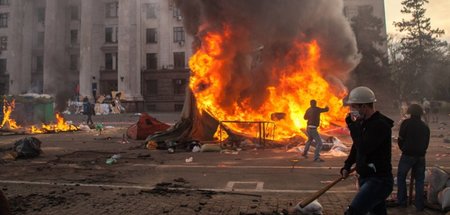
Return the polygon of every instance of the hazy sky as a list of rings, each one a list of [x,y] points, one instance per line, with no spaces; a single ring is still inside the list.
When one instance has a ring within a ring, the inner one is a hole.
[[[429,0],[429,2],[426,6],[427,10],[425,16],[431,18],[431,28],[439,28],[445,30],[445,35],[442,36],[442,38],[450,42],[450,18],[449,14],[450,6],[450,0]],[[405,17],[400,11],[402,7],[401,0],[385,0],[386,19],[387,31],[389,33],[397,33],[397,31],[393,24],[394,21],[399,22],[404,16],[406,20],[411,18],[409,17]]]

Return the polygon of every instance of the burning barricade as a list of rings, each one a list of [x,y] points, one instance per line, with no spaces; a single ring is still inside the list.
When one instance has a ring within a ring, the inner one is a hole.
[[[0,126],[0,130],[11,132],[20,133],[39,134],[48,133],[52,133],[70,131],[76,131],[80,129],[77,126],[67,123],[59,113],[55,113],[56,123],[43,123],[38,126],[34,125],[28,126],[21,126],[13,117],[13,113],[16,107],[16,100],[12,98],[9,102],[6,98],[3,99],[2,114],[3,112],[2,119]],[[21,117],[24,122],[28,121],[27,118],[35,118],[39,115],[37,110],[31,113],[26,111],[22,111],[28,114],[28,116],[23,116]],[[30,107],[30,105],[22,105],[24,109]],[[51,116],[47,116],[46,121]],[[39,114],[42,115],[50,115],[48,114]],[[53,110],[50,111],[53,113]]]

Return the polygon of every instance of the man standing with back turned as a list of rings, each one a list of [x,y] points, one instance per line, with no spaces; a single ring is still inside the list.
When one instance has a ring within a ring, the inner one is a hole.
[[[393,124],[393,120],[390,119],[374,109],[375,96],[372,90],[367,87],[362,86],[356,88],[351,91],[347,102],[351,107],[351,113],[347,116],[345,120],[350,131],[353,142],[349,156],[345,161],[344,167],[341,170],[341,174],[344,178],[348,177],[352,165],[356,163],[356,171],[359,175],[358,184],[359,182],[359,190],[346,211],[345,215],[365,215],[369,212],[378,215],[386,215],[387,213],[385,202],[386,198],[389,196],[393,189],[393,180],[391,160],[391,137]]]
[[[320,115],[322,112],[326,112],[330,109],[328,107],[322,108],[317,107],[316,104],[316,100],[311,100],[310,102],[310,106],[305,113],[304,118],[307,122],[307,133],[308,139],[305,145],[305,147],[304,151],[302,155],[303,157],[307,158],[307,154],[313,139],[316,143],[314,158],[314,162],[322,162],[324,161],[320,158],[320,151],[322,147],[322,141],[318,132],[317,129],[319,127],[320,121]]]
[[[402,153],[398,166],[397,179],[398,188],[397,197],[399,205],[405,207],[407,206],[407,198],[406,177],[410,169],[413,171],[411,173],[416,181],[415,188],[415,206],[418,211],[424,211],[424,185],[426,161],[425,158],[427,148],[428,148],[430,136],[430,130],[426,123],[421,120],[421,117],[424,112],[420,105],[416,104],[412,104],[407,110],[411,117],[403,121],[400,127],[398,141],[398,145]]]

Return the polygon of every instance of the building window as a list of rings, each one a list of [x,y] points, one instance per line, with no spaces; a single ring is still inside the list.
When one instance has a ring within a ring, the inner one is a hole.
[[[0,13],[0,28],[7,28],[8,26],[8,13]]]
[[[147,53],[146,56],[146,68],[149,69],[157,69],[157,57],[156,53]]]
[[[70,12],[71,20],[79,20],[79,13],[78,6],[73,6],[75,5],[71,6],[70,7]]]
[[[38,32],[37,35],[37,47],[43,47],[44,45],[45,36],[44,32]]]
[[[174,68],[185,68],[185,53],[183,52],[174,52]]]
[[[105,30],[105,43],[117,43],[117,39],[118,27],[106,27]]]
[[[174,34],[174,42],[184,42],[185,40],[184,34],[184,30],[183,27],[175,27],[173,28]]]
[[[72,45],[74,45],[78,44],[78,30],[71,30],[70,33],[70,40]]]
[[[43,56],[36,56],[36,72],[38,73],[42,73],[43,71],[44,60]]]
[[[8,37],[6,36],[1,36],[0,39],[0,50],[7,50]]]
[[[173,79],[174,94],[176,95],[180,95],[185,94],[186,88],[186,79]]]
[[[0,0],[0,5],[9,5],[9,0]]]
[[[37,11],[37,19],[39,23],[44,23],[45,21],[45,8],[38,8]]]
[[[108,70],[115,70],[117,67],[117,53],[105,53],[105,69]]]
[[[107,3],[105,8],[106,10],[106,18],[114,18],[118,17],[118,6],[119,6],[118,2],[115,2],[111,3]]]
[[[148,28],[150,29],[146,29],[146,42],[147,44],[152,43],[157,43],[157,36],[156,32],[157,33],[155,28]]]
[[[79,56],[77,55],[70,55],[70,69],[73,70],[77,70],[78,68],[78,64]]]
[[[7,59],[0,59],[0,74],[2,75],[7,73]]]
[[[180,9],[175,7],[174,9],[173,7],[173,17],[177,19],[177,20],[181,20],[182,18]]]
[[[147,95],[157,95],[158,93],[158,81],[156,80],[147,80],[146,83],[146,89]]]
[[[181,112],[183,108],[183,104],[175,104],[174,106],[174,110],[178,112]]]
[[[156,15],[156,4],[147,4],[146,11],[146,15],[147,19],[153,19],[157,18]]]

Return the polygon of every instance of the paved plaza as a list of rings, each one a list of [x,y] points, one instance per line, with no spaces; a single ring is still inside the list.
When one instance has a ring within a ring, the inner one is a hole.
[[[345,157],[337,157],[325,154],[323,163],[314,162],[310,159],[299,158],[299,152],[289,152],[284,148],[252,149],[244,150],[237,153],[194,153],[179,149],[172,155],[163,150],[149,150],[143,147],[143,141],[131,141],[123,143],[122,138],[128,126],[137,121],[139,116],[134,114],[95,116],[93,121],[105,123],[106,129],[101,135],[95,131],[34,135],[43,142],[42,148],[44,152],[39,158],[0,162],[0,188],[9,200],[13,214],[182,214],[292,214],[293,207],[299,202],[337,178]],[[450,167],[449,144],[443,142],[443,137],[449,135],[448,125],[450,121],[448,116],[442,116],[442,124],[431,124],[432,137],[427,156],[427,167],[438,165],[449,171]],[[356,192],[355,178],[351,177],[335,186],[318,199],[323,208],[324,214],[342,214]],[[428,208],[423,213],[416,213],[413,205],[406,208],[389,208],[389,214],[445,214]],[[0,136],[0,147],[2,154],[17,140],[21,139],[27,135]],[[177,113],[157,113],[152,115],[164,122],[174,124],[178,118]],[[397,146],[393,143],[393,167],[397,166],[400,152]],[[68,115],[66,119],[78,123],[84,120],[84,115]],[[109,165],[104,162],[113,155],[121,155],[115,164]],[[190,163],[185,160],[193,159]],[[294,158],[299,162],[293,163]]]

